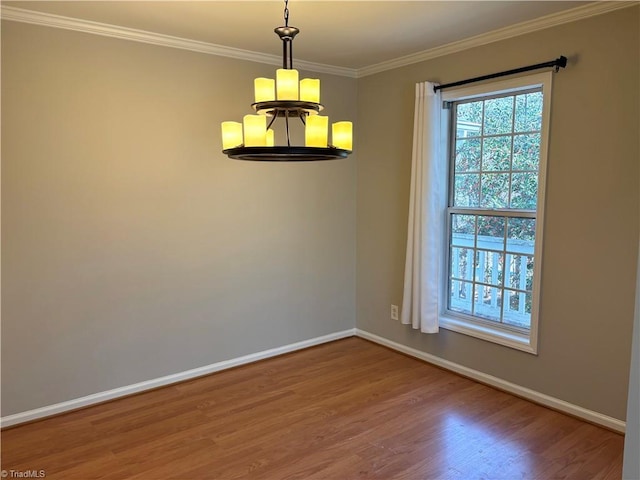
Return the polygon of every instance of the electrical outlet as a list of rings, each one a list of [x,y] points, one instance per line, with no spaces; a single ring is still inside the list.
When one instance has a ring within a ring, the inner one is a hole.
[[[391,319],[393,320],[397,320],[399,319],[398,312],[398,306],[392,304],[391,307]]]

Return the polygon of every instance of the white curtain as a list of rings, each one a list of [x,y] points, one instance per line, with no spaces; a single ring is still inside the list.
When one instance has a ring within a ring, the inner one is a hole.
[[[441,143],[441,123],[442,101],[439,92],[434,92],[434,84],[430,82],[416,84],[416,91],[412,159],[412,169],[405,271],[401,320],[402,324],[409,324],[425,333],[437,333],[439,329],[440,293],[442,282],[444,219],[444,210],[446,190],[446,161]]]

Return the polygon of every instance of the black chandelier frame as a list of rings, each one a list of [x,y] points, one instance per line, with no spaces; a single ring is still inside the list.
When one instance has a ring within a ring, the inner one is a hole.
[[[255,112],[272,117],[267,127],[267,131],[278,118],[284,118],[287,146],[240,146],[223,150],[224,154],[233,159],[256,161],[309,161],[330,160],[346,158],[352,151],[330,145],[323,147],[291,146],[289,129],[289,118],[299,118],[303,125],[306,125],[306,117],[313,114],[317,114],[325,108],[322,104],[308,101],[284,100],[270,100],[272,101],[256,102],[251,105]],[[286,24],[273,30],[280,38],[283,43],[283,69],[293,69],[293,60],[292,45],[294,37],[301,31],[297,28],[288,25],[289,14],[288,5],[288,0],[285,0],[284,19]]]

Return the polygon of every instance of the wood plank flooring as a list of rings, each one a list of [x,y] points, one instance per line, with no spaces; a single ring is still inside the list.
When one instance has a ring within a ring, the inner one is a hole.
[[[586,479],[621,479],[623,436],[509,395],[358,338],[350,338],[29,424],[2,431],[2,469],[22,472],[26,470],[45,471],[47,479],[132,479],[141,480],[188,479],[393,479]]]

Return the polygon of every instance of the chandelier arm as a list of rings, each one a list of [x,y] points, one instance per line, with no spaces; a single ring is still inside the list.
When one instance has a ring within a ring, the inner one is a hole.
[[[267,127],[267,131],[270,128],[278,116],[279,112],[279,111],[277,108],[274,112],[273,116],[269,123]]]
[[[286,112],[285,117],[285,125],[287,142],[287,146],[290,147],[291,146],[290,139],[289,127],[288,116],[288,112]]]
[[[299,114],[299,117],[303,125],[306,126],[305,115],[305,113],[301,111]]]

